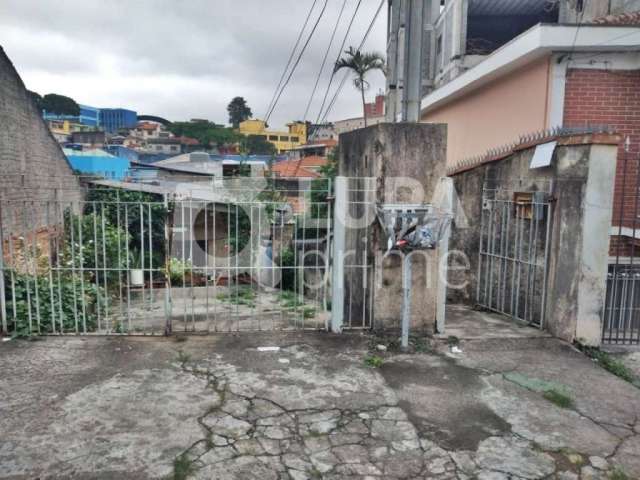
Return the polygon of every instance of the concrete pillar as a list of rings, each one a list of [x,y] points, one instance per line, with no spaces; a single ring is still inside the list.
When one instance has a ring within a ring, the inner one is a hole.
[[[615,175],[615,162],[606,161],[611,159],[612,147],[607,145],[592,145],[588,165],[588,175],[582,203],[583,210],[581,255],[580,253],[577,275],[578,281],[576,339],[582,343],[595,346],[600,344],[602,332],[602,316],[605,305],[609,249],[609,233],[612,222],[613,194],[613,187]]]

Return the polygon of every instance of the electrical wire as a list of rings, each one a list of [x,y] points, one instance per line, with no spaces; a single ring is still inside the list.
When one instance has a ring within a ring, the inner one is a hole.
[[[323,71],[332,45],[339,25],[348,0],[343,0],[342,6],[337,19],[336,23],[334,27],[326,50],[319,71],[313,88],[308,102],[303,116],[303,122],[306,122],[307,116],[310,108],[318,86]]]
[[[339,60],[341,55],[342,55],[345,44],[361,4],[363,0],[358,0],[358,2],[353,13],[339,49],[338,48],[338,53],[334,66]],[[332,71],[318,114],[316,121],[316,124],[320,122],[320,119],[325,106],[330,89],[334,78],[336,73],[334,68]]]
[[[327,117],[334,105],[341,91],[345,84],[349,74],[350,73],[346,71],[341,82],[333,96],[332,99],[322,117],[319,123],[325,122]],[[382,0],[372,19],[366,32],[357,50],[361,50],[365,43],[376,21],[385,2],[385,0]]]
[[[292,68],[286,80],[282,86],[272,106],[270,111],[266,114],[265,122],[269,122],[268,121],[271,115],[275,109],[282,94],[286,88],[302,58],[317,28],[320,21],[324,15],[329,0],[325,0],[321,11],[315,23]]]
[[[298,35],[297,39],[291,52],[289,56],[288,60],[273,94],[263,118],[267,116],[265,115],[270,111],[276,96],[280,88],[288,70],[291,64],[291,62],[298,47],[304,31],[306,28],[311,17],[311,15],[317,3],[317,0],[314,0],[312,5],[308,13],[304,23]]]

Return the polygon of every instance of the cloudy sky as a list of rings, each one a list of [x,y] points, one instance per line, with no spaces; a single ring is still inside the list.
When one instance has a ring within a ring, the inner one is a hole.
[[[11,59],[28,88],[42,94],[53,92],[70,96],[80,103],[101,107],[127,107],[142,113],[163,116],[171,120],[206,118],[221,123],[227,123],[226,106],[233,96],[244,96],[256,117],[263,117],[297,36],[314,0],[0,0],[0,44]],[[271,127],[281,126],[290,120],[302,119],[332,31],[344,0],[327,0],[327,7],[309,46],[270,120]],[[315,121],[337,50],[358,0],[346,0],[346,7],[313,104],[307,119]],[[350,82],[344,88],[329,118],[333,120],[362,114],[358,95]],[[346,45],[359,44],[380,2],[376,0],[363,0]],[[384,6],[364,48],[381,52],[385,50],[386,9]],[[370,98],[384,86],[383,75],[375,71],[371,76]],[[306,33],[319,14],[325,0],[318,0]]]

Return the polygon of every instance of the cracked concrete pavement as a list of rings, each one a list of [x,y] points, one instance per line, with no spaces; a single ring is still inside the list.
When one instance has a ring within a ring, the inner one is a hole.
[[[75,478],[312,479],[373,478],[396,479],[604,479],[623,472],[627,479],[640,478],[640,390],[603,370],[571,347],[551,338],[480,339],[461,343],[462,354],[452,354],[444,343],[433,342],[430,352],[417,354],[377,353],[385,358],[381,368],[370,368],[363,363],[372,339],[361,334],[257,333],[176,339],[127,337],[93,338],[47,338],[38,342],[16,341],[0,343],[0,358],[3,374],[0,378],[0,478]],[[545,398],[538,385],[559,385],[572,399],[571,408],[560,408]],[[280,351],[258,351],[258,346],[280,346]]]

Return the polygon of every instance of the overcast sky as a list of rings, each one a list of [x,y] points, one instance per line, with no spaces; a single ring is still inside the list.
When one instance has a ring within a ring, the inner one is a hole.
[[[71,0],[57,1],[25,0],[0,0],[0,44],[13,62],[27,87],[41,94],[52,92],[71,96],[79,103],[100,107],[123,107],[173,120],[204,118],[221,123],[227,123],[226,105],[235,96],[244,96],[256,117],[263,117],[293,45],[313,0]],[[302,118],[334,26],[344,0],[328,0],[327,9],[301,62],[270,121],[272,128]],[[331,68],[357,0],[346,0],[346,8],[308,119],[315,121]],[[350,82],[345,87],[329,119],[333,120],[362,115],[359,96]],[[379,4],[379,0],[363,0],[346,45],[358,45]],[[385,53],[386,7],[383,8],[364,48]],[[384,78],[380,72],[371,74],[370,99],[384,86]],[[318,17],[324,0],[318,0],[311,23]]]

